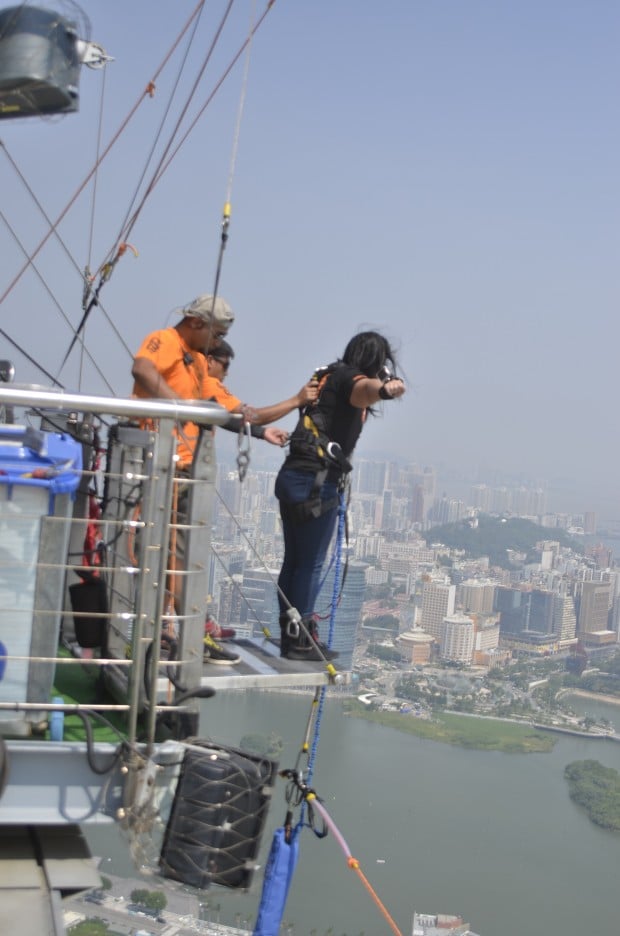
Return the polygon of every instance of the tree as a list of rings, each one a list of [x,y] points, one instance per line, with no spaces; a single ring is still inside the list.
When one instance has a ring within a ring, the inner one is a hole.
[[[241,748],[262,757],[277,759],[281,755],[283,748],[283,738],[272,731],[269,736],[260,733],[250,734],[243,736],[240,743]]]
[[[588,662],[587,653],[583,650],[577,649],[570,653],[566,660],[566,670],[571,673],[580,676],[586,667]]]
[[[363,626],[367,628],[374,628],[393,632],[397,632],[399,627],[399,619],[397,616],[390,614],[380,614],[382,615],[368,616],[363,620]]]
[[[151,892],[148,906],[155,911],[160,912],[166,908],[167,904],[167,899],[163,891],[157,891],[155,892]]]
[[[68,931],[69,936],[107,936],[110,932],[108,924],[100,919],[83,920],[71,927]]]
[[[585,808],[591,821],[604,828],[620,832],[620,773],[613,768],[607,768],[597,761],[591,760],[573,762],[565,767],[564,774],[569,786],[569,794],[572,800]]]
[[[131,901],[136,904],[146,905],[146,900],[150,891],[140,888],[136,888],[131,891],[130,896]]]
[[[167,899],[163,891],[150,891],[146,889],[140,889],[138,888],[131,891],[130,898],[132,902],[136,904],[157,912],[161,912],[167,905]]]

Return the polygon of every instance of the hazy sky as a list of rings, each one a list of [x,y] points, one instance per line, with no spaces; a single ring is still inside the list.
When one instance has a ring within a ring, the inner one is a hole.
[[[230,337],[237,353],[229,383],[237,395],[260,406],[291,394],[316,367],[340,355],[348,338],[361,327],[380,327],[396,342],[410,393],[367,428],[359,451],[476,472],[501,469],[576,491],[573,507],[615,516],[618,453],[616,363],[619,343],[620,137],[620,5],[614,0],[330,0],[276,0],[253,42],[232,192],[232,218],[220,289],[238,315]],[[87,327],[87,344],[117,396],[129,393],[131,355],[147,332],[175,320],[170,311],[200,292],[212,292],[244,67],[241,59],[149,198],[130,237],[140,256],[127,255],[116,268]],[[197,0],[83,0],[94,38],[115,60],[104,73],[82,69],[80,112],[62,119],[0,122],[2,293],[24,261],[6,222],[31,251],[47,228],[10,162],[16,163],[49,216],[56,219],[94,164],[100,125],[103,147],[117,131],[195,7]],[[185,40],[101,167],[95,194],[89,184],[58,228],[64,247],[51,238],[36,260],[47,289],[31,269],[11,292],[0,309],[3,329],[55,374],[72,337],[58,304],[74,327],[81,318],[80,268],[99,265],[116,239],[164,114],[185,51]],[[201,108],[266,3],[237,0],[188,114]],[[225,3],[207,2],[164,132],[167,139],[206,55]],[[60,377],[70,389],[111,392],[75,350]],[[14,358],[21,381],[48,382],[0,338],[1,355]]]

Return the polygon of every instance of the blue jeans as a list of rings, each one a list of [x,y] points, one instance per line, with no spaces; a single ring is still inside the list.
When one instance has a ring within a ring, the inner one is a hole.
[[[337,500],[338,494],[336,482],[326,480],[320,490],[320,501],[332,501],[333,505],[320,515],[299,521],[290,507],[309,501],[315,482],[315,475],[308,472],[284,468],[279,471],[275,486],[275,495],[279,499],[284,541],[284,558],[278,581],[280,591],[278,595],[280,610],[285,611],[290,605],[298,610],[302,616],[313,613],[319,589],[321,573],[336,523],[338,508]]]

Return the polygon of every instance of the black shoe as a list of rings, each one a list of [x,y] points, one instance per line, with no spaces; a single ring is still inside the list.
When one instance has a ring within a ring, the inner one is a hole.
[[[304,616],[297,628],[297,636],[292,636],[289,632],[289,628],[292,622],[287,612],[281,612],[279,621],[281,632],[280,654],[282,658],[299,661],[314,662],[329,662],[339,656],[338,652],[330,649],[318,639],[318,631],[315,617],[311,615]]]
[[[312,643],[317,646],[324,655],[331,654],[331,658],[334,659],[340,655],[339,652],[329,649],[325,643],[319,639],[317,619],[314,615],[308,615],[303,618],[302,621],[306,628]]]
[[[339,652],[332,650],[321,644],[307,642],[303,645],[296,643],[292,643],[289,638],[288,646],[285,645],[281,646],[281,657],[291,660],[310,662],[330,662],[339,657]]]

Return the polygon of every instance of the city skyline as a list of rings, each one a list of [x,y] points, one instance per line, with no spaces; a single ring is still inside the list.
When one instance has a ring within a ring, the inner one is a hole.
[[[354,493],[358,487],[361,468],[365,463],[415,465],[422,471],[427,469],[433,472],[436,482],[436,497],[440,498],[444,494],[449,498],[461,500],[469,506],[481,506],[473,501],[471,496],[473,489],[478,486],[513,491],[524,488],[531,492],[543,491],[547,512],[582,517],[593,514],[597,528],[616,533],[620,522],[620,504],[601,496],[600,492],[575,490],[559,481],[542,478],[532,478],[519,471],[490,470],[482,474],[474,468],[469,472],[443,464],[436,466],[426,461],[395,456],[390,457],[371,448],[364,451],[363,441],[355,452],[352,481]],[[277,449],[258,443],[253,446],[250,458],[250,470],[277,472],[285,453],[279,453]],[[216,447],[220,464],[227,470],[234,470],[237,448],[237,442],[232,433],[218,433]]]
[[[384,638],[396,654],[416,665],[436,661],[492,668],[505,665],[513,652],[536,656],[564,654],[579,645],[594,650],[617,646],[620,620],[620,577],[612,549],[595,543],[595,515],[557,515],[547,512],[543,490],[474,486],[468,503],[437,495],[435,474],[430,468],[361,459],[348,511],[348,532],[342,558],[347,570],[341,585],[333,645],[346,669],[351,668],[355,646],[363,637]],[[284,549],[276,508],[269,500],[273,471],[256,471],[243,488],[236,484],[235,471],[221,469],[219,479],[221,505],[216,512],[213,529],[215,557],[209,583],[213,614],[225,625],[255,636],[277,627],[276,580]],[[315,609],[324,629],[331,626],[332,577],[337,548],[333,542],[324,573],[326,580]],[[518,517],[534,521],[531,531]]]

